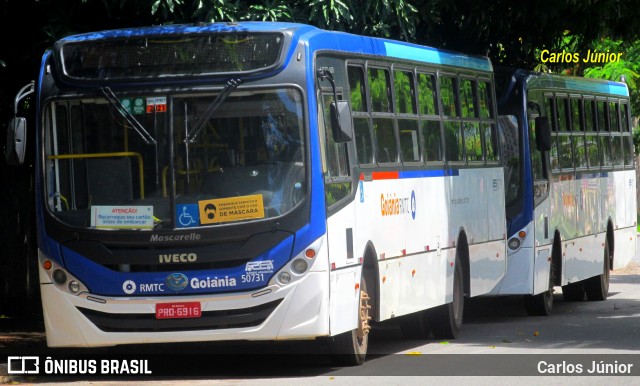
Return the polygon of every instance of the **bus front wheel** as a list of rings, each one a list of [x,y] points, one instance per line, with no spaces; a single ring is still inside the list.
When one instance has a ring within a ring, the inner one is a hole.
[[[370,314],[371,305],[364,274],[361,278],[359,304],[357,311],[358,324],[356,329],[341,334],[334,337],[332,347],[334,364],[348,366],[363,365],[367,352],[370,327],[369,320],[371,319]]]

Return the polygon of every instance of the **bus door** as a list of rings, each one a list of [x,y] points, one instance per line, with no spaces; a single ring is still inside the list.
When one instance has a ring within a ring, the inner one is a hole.
[[[324,190],[327,214],[327,237],[329,256],[329,263],[332,270],[358,265],[358,257],[354,247],[355,213],[355,203],[353,197],[354,188],[351,173],[348,142],[337,143],[332,132],[331,105],[335,98],[332,90],[323,90],[318,95],[318,122],[322,159],[322,171],[324,179]],[[332,333],[344,331],[353,328],[352,323],[344,316],[353,314],[352,310],[355,305],[356,298],[344,295],[353,293],[353,284],[356,280],[356,270],[346,269],[331,276],[331,309]],[[342,92],[337,92],[338,99],[342,99]]]

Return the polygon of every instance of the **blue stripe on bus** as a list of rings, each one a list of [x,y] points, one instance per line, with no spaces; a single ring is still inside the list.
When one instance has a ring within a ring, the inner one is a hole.
[[[475,57],[470,57],[465,55],[452,53],[444,52],[428,47],[419,47],[389,42],[384,42],[385,51],[388,56],[416,61],[470,68],[486,71],[492,71],[492,67],[489,60]]]
[[[459,169],[439,169],[437,170],[423,170],[401,171],[399,173],[399,179],[420,178],[438,177],[453,176],[459,176]]]

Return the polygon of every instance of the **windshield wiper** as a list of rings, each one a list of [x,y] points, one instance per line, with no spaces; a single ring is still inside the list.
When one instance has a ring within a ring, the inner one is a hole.
[[[240,79],[230,79],[226,85],[220,93],[216,98],[208,107],[202,116],[198,121],[193,129],[189,131],[187,135],[184,139],[185,143],[194,143],[196,140],[198,135],[206,123],[223,102],[225,101],[232,91],[240,85],[241,81]]]
[[[134,129],[138,133],[142,139],[146,144],[152,144],[156,145],[157,143],[153,137],[131,113],[125,108],[117,97],[109,87],[101,87],[100,90],[110,104],[116,108],[116,109],[122,116]]]

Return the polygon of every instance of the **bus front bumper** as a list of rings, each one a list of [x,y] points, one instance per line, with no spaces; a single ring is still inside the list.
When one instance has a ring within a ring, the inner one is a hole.
[[[107,297],[88,294],[74,295],[60,290],[50,283],[41,283],[41,292],[48,347],[94,347],[127,344],[238,340],[310,339],[329,335],[328,284],[327,272],[308,272],[304,277],[286,286],[274,285],[250,292],[195,296],[151,297]],[[202,313],[201,318],[179,319],[156,319],[156,303],[200,302]]]

